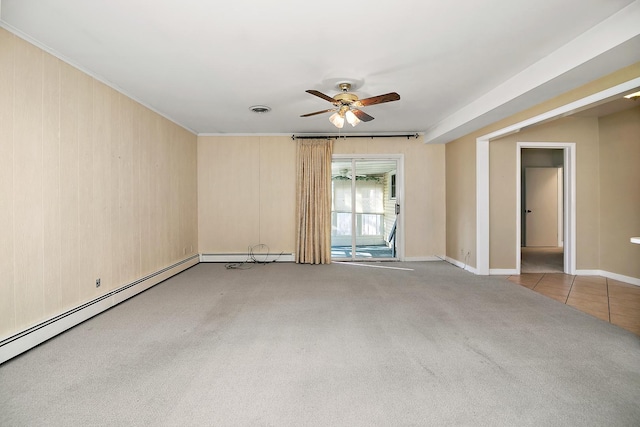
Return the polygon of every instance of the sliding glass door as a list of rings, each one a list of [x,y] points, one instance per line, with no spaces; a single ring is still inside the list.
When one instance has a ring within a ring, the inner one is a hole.
[[[332,165],[332,258],[338,260],[398,260],[398,226],[399,198],[398,159],[388,158],[334,158]]]

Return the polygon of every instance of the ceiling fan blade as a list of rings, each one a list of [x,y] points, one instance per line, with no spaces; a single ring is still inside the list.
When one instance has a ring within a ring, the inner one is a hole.
[[[316,90],[306,90],[307,93],[314,95],[328,101],[332,103],[336,103],[336,101],[335,99]]]
[[[324,110],[315,112],[302,115],[299,117],[307,117],[316,115],[329,112],[335,111],[335,109],[326,109],[328,110]]]
[[[368,98],[363,99],[356,102],[359,106],[366,106],[395,101],[400,100],[400,95],[394,92],[386,94]]]
[[[356,117],[362,121],[367,122],[372,120],[375,118],[360,110],[354,109],[350,111],[352,111]]]

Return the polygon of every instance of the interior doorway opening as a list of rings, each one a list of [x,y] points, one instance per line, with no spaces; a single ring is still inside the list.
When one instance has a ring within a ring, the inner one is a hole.
[[[518,145],[518,169],[519,177],[517,189],[518,208],[517,259],[517,274],[526,273],[571,273],[575,268],[575,143],[520,143]]]
[[[332,163],[332,223],[331,240],[332,260],[370,261],[393,260],[400,259],[401,246],[400,231],[401,170],[398,158],[347,158],[334,156]]]
[[[521,273],[564,273],[564,259],[563,239],[564,217],[563,199],[564,185],[563,175],[564,153],[562,149],[540,148],[521,148],[521,181],[522,185],[521,202],[523,209],[521,252]]]

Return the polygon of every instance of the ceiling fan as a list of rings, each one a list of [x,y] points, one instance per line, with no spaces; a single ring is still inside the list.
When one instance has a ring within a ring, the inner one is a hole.
[[[345,120],[354,127],[361,121],[367,122],[375,119],[360,109],[362,107],[394,101],[400,100],[400,95],[394,92],[368,98],[360,99],[353,93],[349,92],[351,85],[350,83],[340,83],[338,86],[342,92],[332,97],[324,94],[316,90],[306,90],[306,92],[331,102],[336,107],[329,109],[301,115],[301,117],[307,117],[330,112],[335,112],[329,119],[337,128],[343,128]]]

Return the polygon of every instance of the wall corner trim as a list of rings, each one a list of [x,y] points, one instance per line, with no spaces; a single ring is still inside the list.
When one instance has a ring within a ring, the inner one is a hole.
[[[148,275],[126,285],[122,286],[99,297],[13,335],[0,340],[0,364],[46,341],[108,309],[195,265],[199,262],[198,254],[190,257]]]

